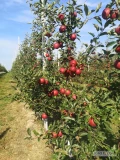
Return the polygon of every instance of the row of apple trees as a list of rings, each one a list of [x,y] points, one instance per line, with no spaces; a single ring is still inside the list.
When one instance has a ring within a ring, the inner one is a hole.
[[[25,101],[42,119],[47,119],[49,124],[47,133],[43,135],[39,134],[39,131],[34,131],[34,133],[38,138],[42,137],[47,139],[47,143],[54,150],[53,159],[65,160],[72,159],[76,160],[99,159],[105,158],[95,154],[95,151],[108,151],[107,159],[115,160],[119,159],[120,153],[120,131],[119,127],[120,123],[120,47],[120,27],[118,23],[120,19],[120,14],[119,1],[115,1],[111,0],[105,7],[101,13],[100,10],[102,3],[98,4],[96,8],[91,10],[86,4],[81,5],[77,5],[76,0],[71,0],[71,4],[69,2],[65,5],[56,4],[55,2],[51,3],[41,1],[33,3],[30,0],[30,6],[35,16],[32,29],[32,34],[26,37],[20,48],[20,52],[13,64],[12,71],[13,75],[16,80],[21,100]],[[80,39],[81,30],[87,22],[94,20],[95,33],[88,32],[92,37],[88,45],[84,43],[79,53],[76,52],[76,40],[79,40],[79,44],[81,44],[82,39]],[[106,37],[109,36],[109,41],[105,42],[102,41],[102,37]]]

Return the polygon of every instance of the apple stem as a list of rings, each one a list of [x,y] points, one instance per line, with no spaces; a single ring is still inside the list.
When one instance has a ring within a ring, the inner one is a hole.
[[[70,148],[68,152],[69,156],[69,157],[73,157],[71,150]],[[70,141],[68,139],[68,146],[70,146]]]

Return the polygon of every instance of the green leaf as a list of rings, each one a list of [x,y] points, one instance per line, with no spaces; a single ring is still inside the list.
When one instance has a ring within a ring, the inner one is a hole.
[[[84,6],[84,10],[87,17],[89,10],[87,5],[85,3]]]
[[[113,42],[108,42],[106,46],[107,47],[109,47],[117,43],[115,42],[117,41],[111,41]]]
[[[95,37],[95,34],[90,32],[87,32],[94,37]]]
[[[102,26],[102,19],[100,17],[97,16],[93,18],[96,19],[98,23]]]
[[[110,18],[107,22],[106,20],[106,24],[105,22],[104,27],[105,28],[110,24],[112,24],[110,23],[112,22]]]
[[[96,8],[96,14],[98,12],[102,5],[102,1],[101,4],[100,2]]]
[[[108,33],[107,32],[103,32],[99,34],[99,36],[108,35]]]
[[[33,133],[37,136],[40,134],[35,130],[33,130]]]
[[[97,31],[99,31],[99,26],[97,24],[93,24]]]
[[[28,135],[31,136],[31,131],[29,127],[27,130]]]
[[[88,16],[89,15],[95,11],[96,10],[92,10],[88,12]]]

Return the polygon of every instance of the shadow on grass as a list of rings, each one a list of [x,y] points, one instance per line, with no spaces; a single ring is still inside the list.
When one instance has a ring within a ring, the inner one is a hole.
[[[5,128],[7,129],[0,134],[0,139],[1,139],[6,135],[10,128]]]

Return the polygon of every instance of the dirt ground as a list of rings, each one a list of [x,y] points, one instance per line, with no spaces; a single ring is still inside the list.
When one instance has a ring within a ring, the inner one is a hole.
[[[45,140],[40,140],[39,143],[37,139],[34,135],[32,140],[25,139],[27,136],[28,138],[27,130],[28,128],[35,129],[40,133],[42,133],[41,129],[43,128],[41,122],[37,121],[35,117],[34,112],[29,109],[30,108],[25,107],[24,103],[20,103],[13,101],[15,102],[4,104],[1,100],[0,105],[1,105],[0,108],[0,160],[51,160],[51,154],[52,152],[50,148],[46,147]],[[2,85],[0,85],[0,89],[2,92],[2,93],[9,87],[8,83],[6,86]],[[4,82],[2,80],[2,82],[1,84]]]

